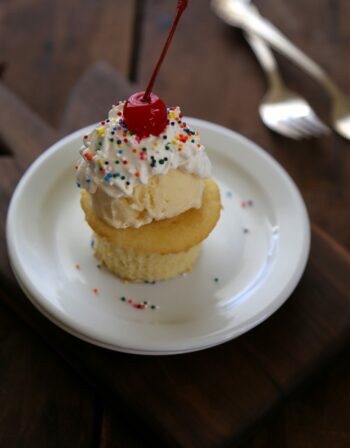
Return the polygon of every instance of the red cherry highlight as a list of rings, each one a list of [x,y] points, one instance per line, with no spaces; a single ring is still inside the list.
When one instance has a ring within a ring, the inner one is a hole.
[[[167,124],[167,109],[163,101],[158,96],[153,93],[150,94],[149,101],[145,101],[144,96],[145,92],[139,92],[132,95],[125,104],[124,109],[124,121],[129,131],[134,132],[140,137],[143,138],[152,135],[158,136],[165,128]]]

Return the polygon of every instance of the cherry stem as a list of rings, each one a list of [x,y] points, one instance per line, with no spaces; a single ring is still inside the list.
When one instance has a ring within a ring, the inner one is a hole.
[[[182,14],[186,8],[189,0],[178,0],[177,12],[170,31],[164,46],[156,67],[153,73],[146,90],[144,95],[142,99],[143,102],[150,102],[150,99],[153,87],[161,66],[164,60],[172,39],[177,27]]]

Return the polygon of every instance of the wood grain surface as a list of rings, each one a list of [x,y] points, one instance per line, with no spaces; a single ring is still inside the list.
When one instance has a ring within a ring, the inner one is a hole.
[[[181,104],[184,113],[226,125],[251,138],[266,148],[289,171],[301,190],[314,223],[313,251],[307,271],[291,300],[274,316],[260,327],[237,340],[206,352],[171,358],[147,358],[112,353],[81,342],[59,330],[34,310],[19,290],[8,266],[5,244],[0,244],[0,299],[9,309],[0,304],[0,323],[3,343],[0,352],[0,446],[64,446],[70,436],[74,446],[124,447],[155,446],[240,446],[246,448],[292,447],[344,448],[350,445],[350,387],[348,351],[322,374],[322,370],[349,342],[349,243],[349,143],[333,135],[324,139],[295,143],[272,134],[260,122],[256,109],[265,89],[264,78],[241,33],[229,29],[211,14],[208,0],[192,0],[155,88],[169,104]],[[162,0],[81,2],[31,0],[0,3],[0,65],[4,68],[3,81],[12,91],[0,84],[0,233],[4,242],[4,218],[11,193],[24,168],[57,136],[102,118],[118,94],[126,97],[132,88],[123,77],[129,74],[144,87],[174,11],[174,2]],[[346,91],[350,68],[348,59],[350,3],[346,0],[293,1],[256,0],[263,13],[327,69]],[[328,102],[321,90],[290,63],[278,57],[287,84],[305,95],[326,121],[328,116]],[[104,63],[86,72],[71,94],[71,89],[86,68],[101,58],[120,71],[118,76]],[[38,410],[31,415],[34,391],[40,397]],[[98,392],[98,397],[77,378],[76,373]],[[56,390],[51,379],[53,375],[61,375]],[[21,414],[14,408],[20,392]],[[290,395],[299,386],[299,396],[287,401]],[[17,416],[21,417],[22,432],[17,433]],[[44,381],[38,381],[39,371],[48,373]],[[22,365],[33,367],[24,378]],[[63,362],[50,352],[48,346],[61,355]],[[16,318],[10,308],[27,324],[28,328]]]
[[[332,367],[328,368],[311,382],[305,385],[299,395],[292,400],[270,419],[264,421],[264,423],[257,426],[246,442],[240,444],[238,448],[269,448],[273,447],[294,448],[312,448],[316,447],[335,448],[346,448],[350,446],[350,433],[349,429],[350,413],[350,386],[349,377],[350,361],[349,350],[346,350]]]
[[[103,59],[127,77],[131,59],[133,43],[133,24],[135,9],[135,0],[103,0],[99,1],[89,0],[57,0],[51,1],[41,0],[0,1],[0,60],[5,66],[3,77],[4,82],[43,118],[51,124],[57,124],[59,120],[70,91],[78,77],[92,64]]]
[[[96,430],[95,423],[95,393],[75,374],[44,344],[41,339],[20,322],[16,316],[0,304],[0,429],[0,447],[55,447],[60,448],[68,445],[78,447],[90,447]]]

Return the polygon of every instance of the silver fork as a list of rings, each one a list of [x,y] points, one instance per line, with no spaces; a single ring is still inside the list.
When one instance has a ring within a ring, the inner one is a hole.
[[[265,125],[272,130],[284,136],[298,140],[304,138],[318,137],[323,135],[329,133],[329,129],[318,117],[307,101],[300,95],[288,89],[283,82],[278,68],[276,59],[267,44],[260,38],[252,33],[247,33],[245,36],[257,58],[267,77],[269,83],[269,87],[259,107],[260,116]],[[223,16],[217,8],[218,1],[212,0],[212,7],[221,19]],[[253,5],[249,5],[251,11],[258,15],[258,11]],[[245,4],[250,3],[250,0],[234,0]]]
[[[346,139],[350,140],[350,97],[339,88],[325,71],[325,70],[316,63],[302,51],[291,42],[270,22],[254,11],[247,0],[212,0],[212,4],[213,8],[219,17],[231,25],[240,27],[247,32],[253,33],[262,38],[271,46],[287,57],[321,84],[331,99],[331,118],[332,126],[337,133]]]
[[[260,116],[265,125],[272,130],[280,134],[297,140],[304,138],[319,137],[330,132],[329,128],[321,121],[307,101],[300,95],[287,88],[282,80],[276,61],[269,47],[259,38],[252,34],[247,34],[246,38],[265,72],[269,82],[269,87],[259,107]]]

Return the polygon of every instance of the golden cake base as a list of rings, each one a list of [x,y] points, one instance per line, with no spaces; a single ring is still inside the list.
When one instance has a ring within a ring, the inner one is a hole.
[[[196,245],[187,251],[173,254],[143,253],[137,252],[133,250],[126,250],[121,248],[94,234],[94,252],[96,257],[112,272],[123,279],[136,282],[145,281],[163,280],[172,278],[178,275],[191,270],[200,253],[201,244]]]

